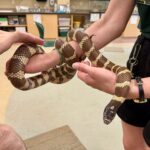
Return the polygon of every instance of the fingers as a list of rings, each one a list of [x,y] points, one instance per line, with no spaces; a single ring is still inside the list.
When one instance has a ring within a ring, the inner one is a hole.
[[[5,70],[5,74],[7,77],[7,71],[9,66],[10,60],[10,59],[6,62]]]
[[[73,68],[78,70],[77,75],[79,79],[86,83],[86,84],[91,86],[94,82],[94,80],[92,76],[91,77],[92,71],[92,69],[89,65],[91,64],[87,61],[85,61],[81,63],[75,63],[73,64]]]
[[[87,74],[83,72],[79,71],[77,73],[78,78],[88,85],[92,86],[92,85],[94,82],[93,78]]]
[[[44,44],[44,40],[36,36],[34,36],[30,34],[28,34],[28,36],[27,40],[30,42],[37,43],[35,44],[43,45]]]
[[[15,42],[28,42],[35,43],[41,45],[45,44],[44,43],[44,40],[40,38],[29,33],[24,32],[16,31],[14,37],[16,40]],[[16,38],[17,37],[19,38]]]
[[[81,62],[83,63],[90,66],[90,62],[86,60],[86,61]]]

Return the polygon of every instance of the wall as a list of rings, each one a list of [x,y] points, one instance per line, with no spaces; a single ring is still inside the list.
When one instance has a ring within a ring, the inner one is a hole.
[[[66,4],[70,3],[71,7],[71,9],[86,10],[105,10],[108,4],[108,1],[98,1],[94,0],[96,1],[90,0],[58,0],[56,1],[60,4],[62,4],[66,3]],[[49,0],[46,1],[48,2],[38,2],[35,0],[0,0],[0,8],[15,8],[17,6],[23,5],[21,6],[27,6],[32,8],[36,5],[35,4],[41,7],[41,8],[45,7],[49,7]]]
[[[35,0],[0,0],[0,8],[16,8],[14,7],[22,5],[25,6],[34,7],[35,4],[37,4],[41,7],[49,6],[48,5],[48,1],[46,2],[38,2]]]
[[[110,1],[102,1],[98,0],[100,1],[96,0],[72,0],[70,1],[71,7],[73,10],[77,10],[75,9],[79,10],[90,10],[97,11],[102,10],[100,11],[105,11],[108,5],[108,2]]]

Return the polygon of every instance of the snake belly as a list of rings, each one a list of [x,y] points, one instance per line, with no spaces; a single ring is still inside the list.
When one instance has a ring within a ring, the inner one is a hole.
[[[96,50],[94,45],[91,39],[87,34],[82,32],[79,30],[71,30],[68,34],[68,40],[71,41],[73,40],[79,43],[80,48],[81,48],[85,55],[90,60],[92,64],[98,67],[102,67],[112,71],[116,74],[117,77],[115,87],[115,93],[110,101],[105,108],[103,114],[103,120],[105,124],[110,124],[114,118],[120,105],[124,102],[127,95],[129,91],[129,88],[131,80],[131,72],[125,67],[120,66],[115,64],[102,55],[103,54],[99,52],[101,51]]]

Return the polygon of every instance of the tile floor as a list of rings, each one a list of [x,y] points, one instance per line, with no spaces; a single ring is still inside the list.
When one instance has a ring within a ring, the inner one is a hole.
[[[17,132],[21,135],[24,140],[28,138],[46,131],[51,130],[64,125],[69,125],[73,131],[88,150],[123,150],[122,141],[122,136],[120,120],[117,116],[112,123],[108,126],[104,125],[102,119],[103,110],[105,106],[109,101],[112,96],[107,94],[91,88],[87,86],[75,77],[67,83],[62,85],[48,84],[36,89],[29,91],[24,92],[13,88],[7,79],[4,74],[6,60],[8,60],[13,53],[16,46],[15,44],[12,48],[0,57],[0,123],[6,123],[14,127]],[[135,39],[121,39],[116,40],[101,50],[104,55],[112,61],[121,65],[125,65],[127,59],[131,50],[131,48]]]

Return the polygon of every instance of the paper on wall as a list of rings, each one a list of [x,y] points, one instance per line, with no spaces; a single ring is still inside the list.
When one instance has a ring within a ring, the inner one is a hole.
[[[16,27],[16,31],[26,32],[26,27]]]
[[[34,22],[42,23],[41,16],[40,14],[34,14],[33,17]]]
[[[91,13],[90,16],[90,21],[93,22],[99,20],[100,16],[100,14],[98,13]]]
[[[140,18],[136,15],[132,15],[130,19],[130,24],[137,24],[139,19]]]

